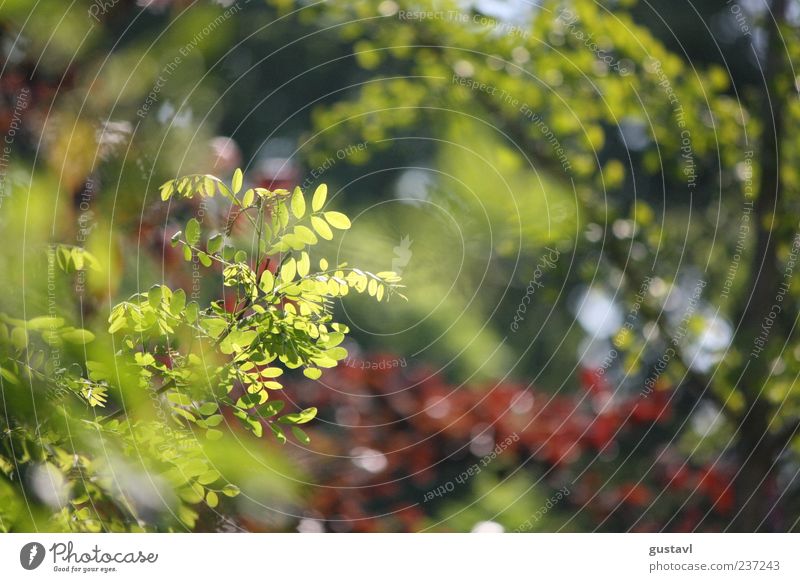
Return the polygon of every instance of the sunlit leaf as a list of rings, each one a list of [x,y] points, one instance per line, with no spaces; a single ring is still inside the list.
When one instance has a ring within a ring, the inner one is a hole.
[[[297,219],[301,219],[305,213],[306,205],[303,193],[299,187],[295,187],[292,196],[291,201],[291,205],[292,211],[294,215]]]
[[[320,184],[316,189],[313,195],[312,200],[312,210],[315,212],[319,211],[324,205],[327,197],[327,184]]]
[[[311,216],[311,222],[312,226],[317,233],[324,239],[328,240],[332,240],[333,234],[326,221],[321,218],[316,216]]]
[[[241,169],[237,168],[233,174],[232,181],[231,185],[233,194],[238,194],[242,187],[243,183],[243,174]]]
[[[289,414],[279,417],[278,421],[285,424],[303,424],[308,422],[317,416],[317,409],[314,407],[309,407],[300,412]]]
[[[251,206],[253,204],[255,197],[255,192],[252,188],[247,190],[244,194],[242,198],[242,206],[247,207]]]
[[[332,211],[327,211],[323,215],[330,225],[338,229],[343,230],[349,229],[351,227],[351,223],[348,217],[344,214],[340,212]]]
[[[199,222],[194,218],[192,218],[186,223],[185,234],[187,242],[191,245],[195,245],[199,242],[201,234],[201,230]]]
[[[73,329],[75,330],[68,331],[62,334],[62,336],[67,342],[83,345],[94,341],[95,335],[90,331],[83,329]]]
[[[303,430],[296,426],[291,426],[291,430],[296,439],[300,442],[304,444],[308,444],[312,441],[307,434]]]

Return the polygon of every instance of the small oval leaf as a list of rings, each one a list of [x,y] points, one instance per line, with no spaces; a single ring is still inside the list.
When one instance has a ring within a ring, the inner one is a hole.
[[[327,184],[320,184],[316,189],[313,196],[312,201],[312,209],[314,212],[318,211],[323,207],[327,197]]]
[[[237,168],[233,175],[232,182],[231,187],[232,185],[232,191],[235,195],[241,190],[243,182],[243,174],[241,169]]]
[[[340,212],[331,211],[323,213],[325,218],[331,226],[341,230],[346,230],[351,227],[351,223],[348,217],[344,214]]]

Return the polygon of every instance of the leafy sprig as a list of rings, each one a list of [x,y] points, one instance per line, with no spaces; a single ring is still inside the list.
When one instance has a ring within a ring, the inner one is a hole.
[[[310,251],[323,240],[332,240],[335,232],[351,228],[350,218],[340,212],[326,209],[327,185],[318,186],[309,201],[299,187],[293,190],[257,188],[243,190],[244,176],[237,169],[230,185],[211,175],[193,175],[166,182],[160,189],[162,199],[222,196],[231,202],[230,216],[221,232],[205,232],[199,221],[193,218],[171,238],[173,246],[182,246],[185,261],[197,260],[204,268],[221,273],[223,286],[236,295],[232,308],[220,300],[203,307],[195,301],[186,301],[185,291],[158,285],[113,307],[109,320],[109,331],[124,337],[125,346],[137,354],[136,362],[149,382],[161,381],[175,417],[205,429],[215,438],[220,420],[216,405],[226,408],[252,433],[260,437],[267,426],[280,442],[287,441],[282,425],[288,425],[299,442],[308,443],[308,437],[298,426],[315,418],[316,408],[277,416],[286,403],[272,396],[284,387],[279,379],[286,370],[301,369],[308,378],[319,379],[324,368],[332,368],[348,356],[341,344],[349,330],[345,324],[334,320],[333,301],[352,292],[365,293],[383,302],[399,291],[401,278],[394,272],[372,273],[340,263],[332,267],[326,258],[312,259]],[[184,353],[170,352],[168,365],[157,363],[165,336],[173,334],[191,336],[195,348]],[[212,400],[199,401],[186,394],[199,376],[216,389]],[[242,221],[255,243],[246,249],[237,244],[236,227]],[[207,367],[198,354],[216,363]]]

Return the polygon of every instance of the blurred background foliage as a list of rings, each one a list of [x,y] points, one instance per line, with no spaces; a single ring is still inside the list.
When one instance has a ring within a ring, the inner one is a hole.
[[[340,308],[353,330],[349,360],[317,383],[298,377],[286,390],[301,405],[321,407],[309,445],[276,447],[229,429],[223,441],[195,444],[197,457],[243,492],[217,508],[186,502],[182,516],[145,448],[110,453],[103,439],[62,442],[58,451],[18,452],[9,418],[64,436],[62,406],[93,421],[99,407],[45,397],[48,379],[30,377],[24,390],[2,378],[5,460],[0,525],[9,530],[85,528],[301,531],[552,530],[796,530],[800,511],[797,492],[800,347],[793,335],[799,288],[793,277],[762,355],[750,353],[792,259],[800,164],[792,128],[800,113],[791,65],[800,51],[797,2],[655,1],[390,0],[380,1],[78,1],[62,6],[7,0],[0,8],[2,52],[0,131],[12,139],[2,169],[0,312],[21,321],[52,313],[95,334],[95,342],[65,346],[62,367],[84,366],[87,359],[115,363],[106,323],[111,304],[158,281],[190,290],[195,280],[167,239],[200,208],[191,203],[159,204],[157,187],[169,178],[197,171],[228,176],[238,164],[263,187],[329,184],[332,203],[348,211],[354,226],[330,252],[369,270],[402,272],[409,300],[376,310],[374,303],[349,296]],[[139,521],[122,512],[114,524],[99,524],[88,509],[70,523],[59,510],[88,508],[69,456],[128,462],[117,484],[103,487],[123,509],[143,481],[156,488],[141,499]],[[56,242],[86,247],[100,267],[69,275],[48,271],[47,248]],[[145,421],[158,422],[158,406],[135,386],[121,384],[114,395]],[[480,472],[434,500],[424,501],[512,436],[519,437]],[[203,280],[199,291],[207,300],[220,296],[219,281]],[[569,493],[542,510],[565,485]]]

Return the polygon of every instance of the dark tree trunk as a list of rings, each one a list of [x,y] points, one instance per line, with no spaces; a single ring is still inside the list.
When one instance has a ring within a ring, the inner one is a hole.
[[[785,101],[779,84],[787,73],[787,56],[780,29],[786,19],[788,0],[772,0],[766,18],[767,46],[762,59],[765,83],[760,112],[761,121],[763,125],[759,152],[761,171],[758,196],[755,206],[758,233],[751,271],[752,282],[743,298],[744,306],[740,314],[741,328],[737,340],[737,347],[743,356],[750,351],[764,317],[774,303],[779,279],[776,232],[772,225],[777,223],[781,211],[782,185],[780,172],[785,126]],[[738,426],[735,450],[741,468],[732,485],[737,503],[736,516],[727,529],[740,532],[773,531],[782,528],[776,506],[775,482],[777,458],[783,444],[769,434],[769,422],[774,412],[764,398],[769,379],[768,352],[756,357],[750,357],[737,383],[749,407]],[[776,325],[772,336],[782,336],[781,325]],[[770,342],[779,337],[770,337]]]
[[[732,484],[736,502],[736,515],[727,530],[737,532],[763,532],[779,530],[780,526],[777,520],[781,514],[777,502],[778,497],[775,493],[775,478],[777,470],[778,445],[774,438],[769,435],[767,423],[765,419],[769,418],[766,404],[761,399],[751,409],[742,422],[739,428],[736,452],[740,470]]]

